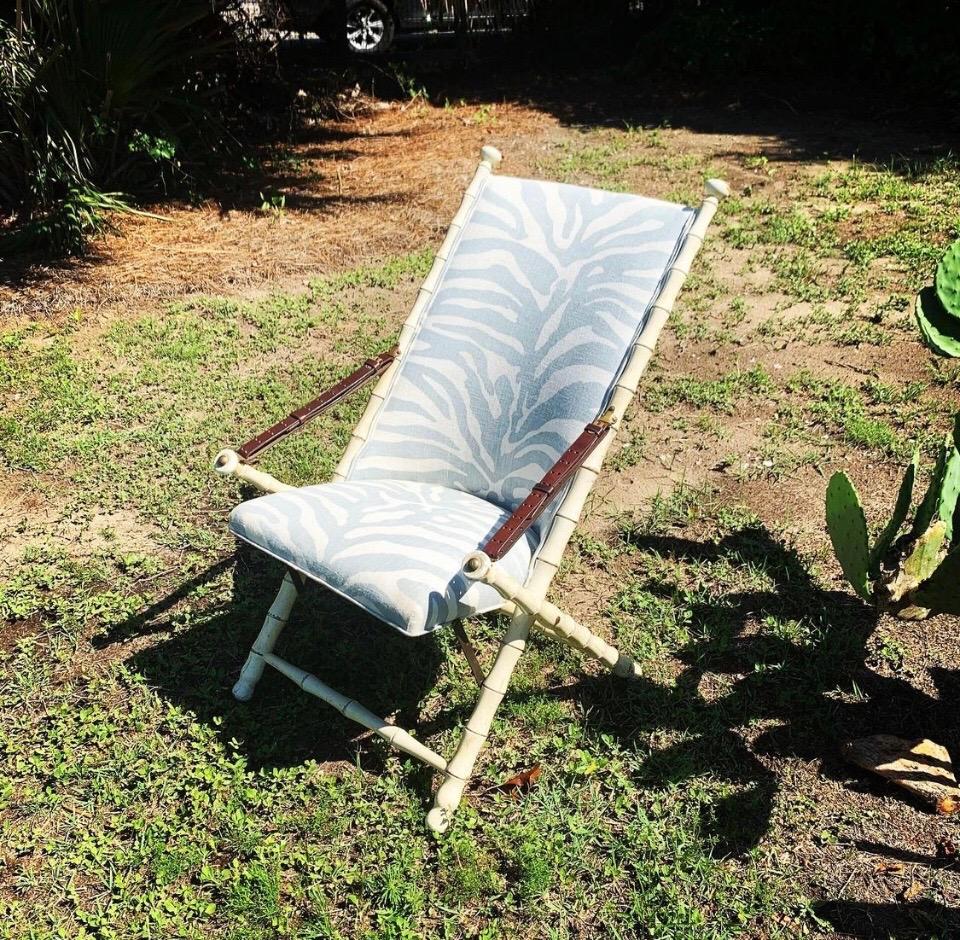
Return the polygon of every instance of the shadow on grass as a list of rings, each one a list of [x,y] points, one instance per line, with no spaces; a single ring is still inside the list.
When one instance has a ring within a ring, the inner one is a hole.
[[[166,699],[192,711],[199,721],[215,725],[224,742],[236,741],[251,769],[292,766],[307,761],[357,763],[358,755],[366,771],[381,772],[387,746],[356,748],[357,738],[371,734],[345,718],[327,704],[303,692],[274,670],[267,668],[251,703],[237,703],[230,692],[283,576],[282,566],[241,548],[230,599],[204,609],[194,626],[180,602],[189,595],[202,596],[204,584],[209,584],[234,561],[234,557],[218,563],[156,605],[103,638],[103,645],[150,633],[173,632],[172,638],[135,654],[127,663]],[[412,640],[401,636],[340,597],[310,584],[301,593],[275,651],[380,714],[394,715],[402,727],[416,727],[421,700],[435,686],[443,655],[434,638]],[[430,774],[424,769],[424,787]]]
[[[383,61],[336,61],[318,56],[308,40],[286,42],[280,61],[288,109],[291,90],[305,88],[317,101],[335,101],[340,90],[358,88],[373,95],[409,101],[412,88],[422,89],[436,106],[454,100],[482,105],[515,102],[553,115],[561,124],[586,131],[598,128],[657,127],[685,128],[697,134],[737,135],[731,150],[714,154],[718,158],[744,159],[739,143],[777,161],[859,160],[879,164],[912,179],[956,162],[957,129],[942,130],[943,110],[926,102],[915,102],[891,112],[885,95],[867,96],[861,84],[828,93],[793,83],[780,89],[736,76],[659,74],[624,67],[611,71],[608,63],[584,65],[551,56],[531,57],[522,40],[488,36],[463,60],[460,51],[436,46],[402,51]],[[357,137],[395,138],[397,148],[406,148],[418,132],[413,128],[356,128],[334,120],[296,120],[283,109],[268,122],[270,133],[252,134],[247,153],[259,159],[234,162],[199,186],[198,195],[216,202],[224,213],[233,209],[252,211],[273,203],[296,211],[324,213],[363,203],[381,203],[386,207],[404,204],[411,194],[399,189],[358,197],[344,194],[337,168],[358,156]],[[110,261],[94,241],[88,256],[63,259],[38,251],[0,258],[0,285],[21,291]],[[187,192],[143,196],[142,207],[163,213],[165,205],[183,206]],[[494,141],[500,135],[495,122],[488,133]]]
[[[695,776],[717,777],[732,784],[732,792],[706,808],[701,829],[720,855],[740,855],[758,844],[770,827],[772,808],[782,781],[768,758],[794,758],[819,763],[820,772],[843,782],[856,774],[863,789],[890,792],[882,780],[865,780],[839,757],[840,744],[852,738],[882,731],[913,739],[935,733],[956,754],[958,731],[955,706],[960,670],[930,670],[940,695],[935,699],[898,678],[878,674],[866,661],[866,642],[877,625],[877,613],[849,594],[824,590],[811,578],[800,557],[760,526],[747,526],[714,543],[660,535],[632,537],[642,559],[654,557],[710,580],[712,573],[703,563],[727,563],[734,572],[749,566],[763,571],[771,586],[764,590],[724,590],[722,584],[701,584],[688,596],[656,566],[648,576],[639,561],[637,575],[645,590],[689,611],[688,634],[694,638],[673,654],[682,665],[672,685],[646,679],[616,687],[609,677],[589,678],[563,691],[580,702],[589,725],[632,746],[666,732],[675,742],[648,755],[642,766],[642,780],[656,787],[682,785]],[[930,936],[930,929],[960,929],[958,913],[933,902],[874,904],[835,899],[817,909],[819,918],[852,936]],[[867,846],[863,849],[901,859],[904,853],[887,846]],[[943,867],[935,857],[910,854],[910,861]],[[804,623],[811,628],[797,636]]]
[[[928,940],[933,937],[952,938],[960,936],[960,913],[944,905],[931,900],[925,899],[909,903],[874,903],[850,901],[829,901],[817,907],[817,916],[831,925],[842,937],[861,938],[868,940],[875,938],[896,938],[900,940]]]
[[[842,740],[877,727],[867,709],[852,711],[833,693],[864,673],[865,643],[876,624],[876,614],[846,593],[824,591],[812,580],[797,552],[785,547],[763,528],[750,526],[711,544],[672,536],[644,536],[632,538],[641,555],[695,567],[724,561],[734,570],[748,566],[761,567],[771,586],[766,590],[723,591],[712,585],[685,598],[679,585],[638,575],[644,590],[688,609],[687,635],[695,638],[673,654],[683,666],[671,686],[646,679],[615,689],[605,677],[584,680],[576,687],[591,724],[631,745],[664,730],[675,733],[676,742],[651,754],[643,764],[643,775],[652,785],[679,784],[696,775],[719,775],[733,784],[733,793],[712,806],[703,826],[720,854],[739,855],[756,845],[768,829],[779,777],[761,758],[765,755],[831,762]],[[816,625],[802,640],[786,634],[798,624]],[[785,634],[774,634],[766,624],[780,624]]]
[[[586,131],[598,128],[655,127],[684,128],[696,134],[753,136],[759,152],[780,162],[800,162],[839,159],[876,163],[906,177],[920,177],[956,156],[959,125],[943,126],[942,109],[925,97],[907,97],[894,104],[889,96],[855,79],[841,82],[831,72],[818,69],[806,76],[757,81],[757,76],[733,71],[646,68],[638,51],[611,67],[608,52],[602,59],[588,55],[531,54],[520,37],[501,36],[476,44],[466,58],[454,49],[437,46],[395,52],[385,62],[350,62],[342,76],[372,94],[403,99],[414,86],[436,105],[453,100],[479,105],[515,102],[553,115],[561,124]],[[287,69],[305,61],[299,44],[290,43],[281,58]],[[717,158],[743,159],[742,150],[716,153]]]
[[[819,761],[822,773],[847,781],[853,773],[839,758],[839,745],[850,738],[880,730],[909,737],[926,735],[933,725],[948,747],[956,742],[957,725],[948,703],[955,700],[960,673],[950,670],[932,671],[942,701],[873,670],[866,661],[866,642],[878,622],[874,612],[847,593],[822,590],[810,576],[799,555],[759,526],[746,526],[715,543],[670,536],[631,536],[639,560],[634,576],[647,592],[689,611],[687,633],[692,639],[673,653],[681,668],[672,683],[643,678],[627,684],[604,673],[546,693],[575,700],[596,735],[612,735],[628,749],[665,734],[672,742],[645,757],[638,782],[653,788],[680,787],[697,776],[729,782],[729,793],[704,807],[700,830],[718,855],[741,855],[756,846],[767,832],[781,780],[769,757]],[[236,704],[229,692],[283,573],[280,567],[245,548],[239,552],[232,597],[192,626],[179,626],[170,640],[134,655],[131,663],[162,695],[217,727],[224,741],[235,740],[252,768],[295,765],[306,760],[360,762],[366,771],[381,772],[386,747],[356,747],[358,727],[268,668],[251,705]],[[277,651],[382,714],[397,714],[397,722],[427,735],[442,731],[464,717],[457,709],[425,722],[418,721],[422,700],[435,688],[444,659],[440,645],[431,637],[412,641],[391,631],[346,601],[319,588],[310,586],[302,595]],[[888,905],[836,900],[819,907],[817,916],[856,937],[874,936],[878,925],[891,936],[920,936],[926,925],[948,926],[954,913],[929,901]],[[180,603],[232,564],[230,557],[104,639],[106,644],[183,624]],[[763,569],[766,589],[725,589],[721,580],[685,596],[681,584],[645,571],[643,560],[654,558],[693,571],[708,562],[732,573],[734,587],[745,582],[735,572]],[[411,782],[426,795],[432,776],[426,768]],[[902,858],[892,847],[864,844],[863,851]],[[937,866],[936,857],[911,857],[912,862]],[[882,781],[861,784],[882,791]]]

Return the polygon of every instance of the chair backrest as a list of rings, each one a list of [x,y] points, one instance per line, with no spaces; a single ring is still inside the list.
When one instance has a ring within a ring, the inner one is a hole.
[[[401,362],[366,441],[348,471],[348,479],[400,479],[436,483],[474,494],[512,511],[588,423],[601,412],[695,213],[693,209],[657,200],[554,183],[491,175],[486,181],[452,251],[432,299]]]

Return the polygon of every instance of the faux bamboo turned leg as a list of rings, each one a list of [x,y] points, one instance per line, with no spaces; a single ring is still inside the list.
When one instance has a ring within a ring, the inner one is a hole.
[[[559,640],[601,662],[605,665],[616,675],[627,678],[640,675],[639,667],[630,657],[620,652],[584,626],[548,602],[543,602],[535,620],[535,626],[547,635]]]
[[[493,587],[505,598],[533,618],[533,625],[548,635],[563,642],[601,662],[617,675],[625,678],[639,675],[639,670],[634,661],[548,601],[542,600],[536,592],[525,587],[503,572],[481,551],[467,556],[463,568],[465,575],[474,580],[479,580]]]
[[[427,824],[435,833],[442,833],[447,829],[473,771],[478,756],[484,745],[497,710],[504,697],[514,670],[525,648],[532,620],[526,612],[519,611],[512,619],[493,666],[481,686],[480,694],[453,758],[448,762],[444,779],[436,793],[433,807],[427,817]]]
[[[264,655],[271,652],[288,620],[289,615],[298,593],[292,575],[288,572],[285,576],[278,593],[267,614],[260,632],[254,643],[237,681],[232,690],[234,697],[240,701],[249,701],[263,673],[265,666]]]

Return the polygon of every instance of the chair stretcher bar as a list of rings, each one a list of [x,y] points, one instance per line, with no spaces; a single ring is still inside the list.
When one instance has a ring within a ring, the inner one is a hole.
[[[358,723],[376,733],[394,747],[441,771],[446,771],[447,763],[442,757],[401,728],[382,719],[356,701],[344,695],[306,671],[271,653],[259,653],[265,662],[294,682],[307,692],[330,704],[347,718]]]

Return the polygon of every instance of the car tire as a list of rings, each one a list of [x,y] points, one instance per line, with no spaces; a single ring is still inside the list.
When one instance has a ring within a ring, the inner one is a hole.
[[[394,18],[386,5],[378,0],[346,0],[345,38],[347,49],[350,53],[367,56],[381,54],[387,51],[392,44],[395,30]]]

